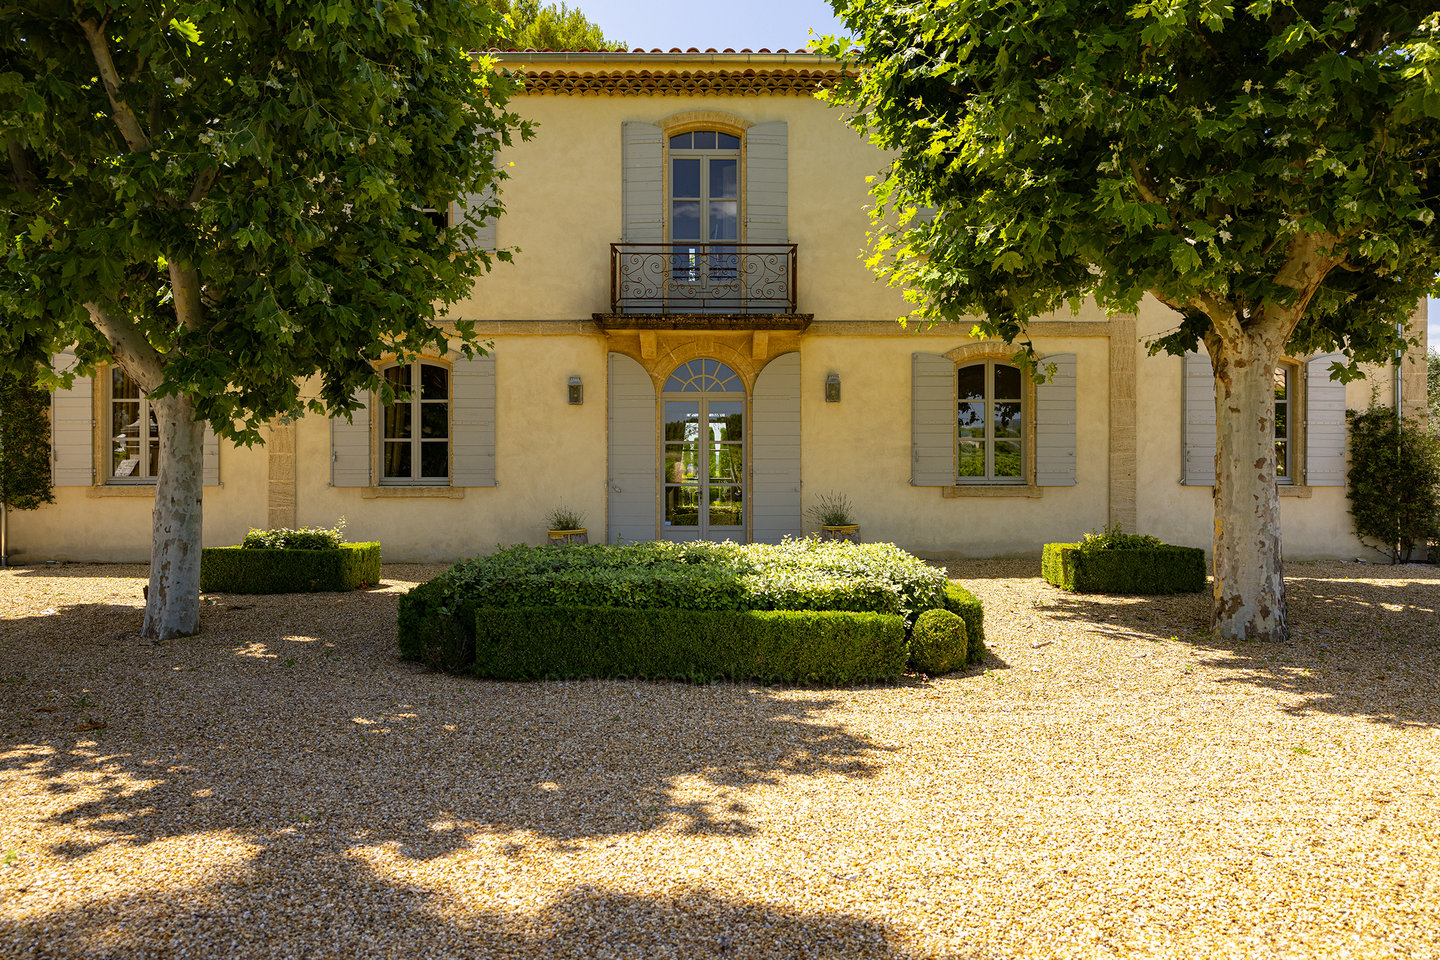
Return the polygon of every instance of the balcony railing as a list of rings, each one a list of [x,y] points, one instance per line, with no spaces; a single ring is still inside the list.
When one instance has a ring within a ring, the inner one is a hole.
[[[796,245],[773,243],[611,243],[611,313],[692,313],[791,314],[796,313]]]

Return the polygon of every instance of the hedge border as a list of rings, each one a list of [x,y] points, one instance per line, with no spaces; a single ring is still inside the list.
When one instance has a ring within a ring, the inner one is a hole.
[[[378,583],[381,577],[381,551],[379,543],[343,543],[337,549],[314,550],[268,548],[218,547],[201,549],[200,591],[211,592],[260,594],[347,591]]]
[[[720,679],[833,684],[894,679],[904,674],[907,655],[904,620],[899,615],[826,611],[704,611],[663,608],[575,607],[507,607],[475,609],[473,637],[460,629],[453,618],[430,619],[426,631],[411,631],[401,655],[453,673],[469,672],[479,677],[508,680],[614,677],[662,678],[704,682]]]
[[[1170,545],[1154,547],[1086,551],[1077,543],[1051,543],[1044,546],[1041,568],[1042,577],[1054,586],[1073,592],[1130,595],[1159,595],[1202,592],[1206,587],[1207,569],[1204,549]]]
[[[959,616],[965,621],[967,637],[967,651],[966,664],[972,665],[978,664],[984,660],[987,650],[985,642],[983,605],[976,596],[958,583],[951,581],[945,586],[944,601],[944,608]]]

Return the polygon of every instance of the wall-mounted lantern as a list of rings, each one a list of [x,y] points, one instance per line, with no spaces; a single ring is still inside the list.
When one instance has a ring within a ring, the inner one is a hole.
[[[840,379],[837,373],[831,371],[828,375],[825,381],[825,401],[828,403],[838,403],[841,399],[841,386]]]
[[[568,403],[572,405],[579,405],[583,403],[583,387],[581,378],[577,375],[573,375],[569,377],[567,387]]]

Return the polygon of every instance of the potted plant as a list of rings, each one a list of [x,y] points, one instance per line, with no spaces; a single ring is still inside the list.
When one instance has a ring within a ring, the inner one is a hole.
[[[548,543],[552,545],[588,544],[588,533],[585,527],[585,518],[584,514],[572,508],[563,506],[552,510],[547,516],[548,534]]]
[[[821,540],[842,540],[859,543],[859,525],[854,519],[850,502],[843,493],[832,492],[818,497],[815,505],[807,512],[807,516],[821,526]]]

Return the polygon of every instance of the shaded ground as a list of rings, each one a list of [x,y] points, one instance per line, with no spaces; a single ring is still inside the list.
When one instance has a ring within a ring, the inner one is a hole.
[[[1304,563],[1288,569],[1295,640],[1288,645],[1218,644],[1204,635],[1205,598],[1097,598],[1060,594],[1033,576],[1034,561],[970,561],[950,570],[984,599],[993,657],[985,667],[942,679],[838,690],[598,681],[523,685],[450,678],[399,662],[393,650],[397,592],[439,568],[387,566],[385,588],[357,594],[258,598],[218,595],[204,610],[201,636],[159,646],[139,639],[141,567],[71,565],[0,573],[0,957],[336,956],[864,957],[1440,955],[1440,693],[1440,569]]]

